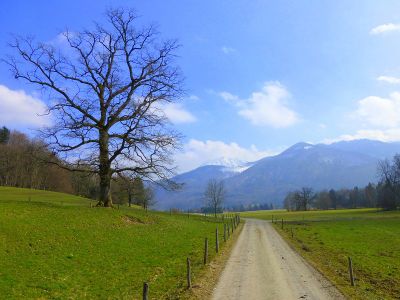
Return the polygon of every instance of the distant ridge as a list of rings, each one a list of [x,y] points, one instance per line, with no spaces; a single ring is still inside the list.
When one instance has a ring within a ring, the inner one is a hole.
[[[400,153],[400,143],[388,143],[372,140],[343,141],[330,144],[311,144],[303,142],[297,143],[277,155],[263,158],[255,162],[250,163],[223,159],[179,175],[173,179],[184,184],[184,188],[178,192],[167,192],[157,189],[156,193],[157,205],[159,209],[167,209],[173,207],[183,209],[198,208],[204,206],[204,190],[209,179],[213,178],[223,180],[227,191],[226,206],[270,203],[280,206],[287,192],[306,186],[312,187],[316,190],[335,188],[351,188],[355,186],[363,186],[369,183],[377,181],[377,165],[380,160],[393,157],[396,153]]]

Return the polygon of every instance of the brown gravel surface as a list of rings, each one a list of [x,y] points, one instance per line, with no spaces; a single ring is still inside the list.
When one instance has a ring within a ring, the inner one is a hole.
[[[269,222],[261,220],[247,219],[243,229],[235,245],[219,281],[212,294],[212,300],[241,299],[251,300],[264,299],[316,299],[320,300],[327,299],[345,299],[341,293],[327,280],[318,272],[314,269],[282,239]]]

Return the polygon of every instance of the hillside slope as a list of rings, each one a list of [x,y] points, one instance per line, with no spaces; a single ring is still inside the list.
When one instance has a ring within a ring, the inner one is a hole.
[[[174,297],[184,289],[185,284],[186,256],[191,258],[194,278],[204,266],[202,262],[204,238],[214,239],[216,226],[223,234],[223,225],[208,218],[197,216],[178,215],[144,211],[140,209],[124,207],[118,209],[90,208],[90,200],[65,194],[23,189],[0,187],[0,298],[11,299],[141,299],[143,282],[148,282],[150,286],[150,298],[161,299]],[[214,243],[210,242],[210,259],[215,254]]]
[[[257,203],[270,202],[276,203],[284,198],[287,192],[305,186],[309,186],[317,190],[323,189],[362,186],[370,182],[375,182],[378,159],[364,154],[336,149],[326,145],[318,145],[314,146],[306,143],[300,143],[293,146],[275,157],[266,158],[259,161],[252,167],[238,175],[230,178],[226,180],[226,185],[228,189],[228,196],[233,204],[249,204],[253,201]]]

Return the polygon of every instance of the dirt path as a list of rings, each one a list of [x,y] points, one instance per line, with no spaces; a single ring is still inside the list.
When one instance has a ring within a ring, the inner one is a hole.
[[[248,300],[265,299],[281,299],[285,300],[296,299],[345,299],[334,287],[310,266],[293,250],[287,244],[274,229],[270,223],[262,220],[248,219],[236,244],[213,294],[212,299],[244,299]]]

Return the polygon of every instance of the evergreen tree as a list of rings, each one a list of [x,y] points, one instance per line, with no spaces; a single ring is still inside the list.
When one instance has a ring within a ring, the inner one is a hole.
[[[3,126],[0,130],[0,144],[7,144],[9,140],[10,136],[10,131],[7,127]]]

